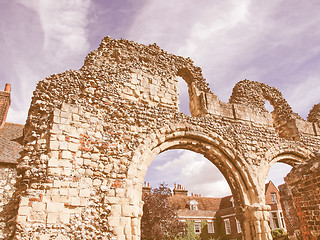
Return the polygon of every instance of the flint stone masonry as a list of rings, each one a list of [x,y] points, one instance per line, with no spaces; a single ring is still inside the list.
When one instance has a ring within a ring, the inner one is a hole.
[[[98,49],[88,55],[82,68],[76,71],[72,70],[50,76],[39,82],[34,92],[24,132],[24,147],[17,167],[18,175],[17,195],[21,197],[16,221],[15,239],[140,239],[140,223],[142,212],[142,188],[145,174],[153,158],[160,153],[169,149],[187,149],[202,154],[218,168],[229,183],[237,208],[237,218],[241,221],[244,239],[271,239],[268,221],[270,207],[265,204],[265,180],[271,165],[280,161],[295,166],[308,161],[320,148],[320,137],[315,127],[319,122],[317,118],[314,122],[306,121],[294,113],[279,91],[264,84],[245,80],[237,84],[228,103],[221,102],[209,89],[199,67],[194,66],[192,60],[167,53],[154,44],[147,46],[122,39],[117,41],[107,37],[102,40]],[[188,85],[191,117],[179,112],[177,77],[182,77]],[[270,115],[264,107],[264,99],[269,100],[275,110]]]
[[[16,189],[15,187],[17,174],[16,173],[15,165],[10,164],[6,163],[7,164],[0,164],[0,230],[0,239],[9,239],[14,231],[15,214],[16,214],[14,210],[17,206],[17,202],[13,196]]]

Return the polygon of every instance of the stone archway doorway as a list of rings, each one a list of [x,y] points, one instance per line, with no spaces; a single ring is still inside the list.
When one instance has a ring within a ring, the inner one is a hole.
[[[257,194],[254,189],[250,178],[246,172],[245,163],[228,142],[223,139],[218,135],[205,133],[198,128],[193,126],[180,124],[180,125],[164,129],[155,134],[150,134],[150,138],[145,140],[133,157],[133,162],[128,171],[129,175],[127,179],[129,185],[133,186],[133,192],[139,202],[135,202],[134,205],[140,206],[139,214],[136,219],[135,227],[138,227],[137,232],[139,234],[140,227],[139,223],[141,218],[143,202],[142,201],[142,189],[146,172],[153,159],[160,153],[170,149],[185,149],[199,153],[204,156],[218,168],[228,182],[232,193],[239,218],[242,226],[244,239],[268,239],[269,230],[267,226],[267,215],[262,212],[268,212],[268,209],[263,206],[250,207],[253,203],[257,202]],[[261,211],[263,215],[255,213]]]
[[[164,219],[170,218],[172,209],[175,212],[176,218],[180,223],[184,223],[188,236],[194,234],[202,236],[212,237],[221,234],[217,229],[227,229],[226,234],[233,238],[241,236],[241,227],[239,227],[239,222],[235,215],[232,194],[229,186],[224,177],[214,164],[200,154],[189,150],[171,149],[163,152],[156,156],[149,167],[144,182],[142,201],[144,201],[143,212],[141,223],[141,237],[147,237],[146,234],[152,234],[154,227],[162,223],[157,223],[158,214],[153,214],[156,212],[163,215]],[[167,211],[163,211],[159,204],[154,203],[162,199],[170,204],[163,204],[168,207]],[[167,196],[162,198],[157,198],[156,195],[148,195],[152,192],[161,190]],[[169,229],[175,229],[179,225],[177,221],[171,221],[172,225],[169,226],[165,225]],[[169,188],[172,194],[168,197]],[[217,225],[216,218],[221,220]]]

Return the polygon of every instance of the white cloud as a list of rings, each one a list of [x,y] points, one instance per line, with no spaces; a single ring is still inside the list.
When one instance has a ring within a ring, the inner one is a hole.
[[[144,181],[150,182],[153,187],[157,187],[159,183],[164,182],[168,183],[171,188],[174,182],[180,184],[191,192],[205,196],[214,196],[212,197],[225,196],[231,194],[229,186],[221,173],[211,162],[200,154],[191,151],[183,150],[169,150],[157,156],[152,163],[149,168]]]
[[[306,118],[313,105],[320,103],[320,83],[319,85],[320,77],[320,73],[316,76],[312,76],[306,77],[303,82],[299,82],[298,84],[288,84],[288,88],[286,89],[285,94],[287,96],[287,100],[292,107],[295,112],[299,113],[302,117]]]
[[[23,117],[28,110],[32,93],[35,88],[37,82],[52,74],[62,72],[68,69],[76,69],[82,66],[85,56],[88,54],[90,45],[88,41],[87,31],[88,17],[91,1],[87,0],[58,1],[52,0],[18,0],[18,3],[12,2],[9,6],[12,12],[17,13],[12,15],[12,20],[3,26],[2,32],[5,33],[3,39],[0,39],[1,43],[1,47],[5,53],[6,75],[8,79],[4,80],[12,85],[12,110],[8,117],[8,121],[24,123]]]
[[[44,35],[44,52],[47,56],[46,57],[57,64],[62,61],[64,61],[68,58],[77,55],[87,54],[89,50],[89,43],[87,39],[88,38],[86,28],[88,23],[87,16],[88,15],[91,2],[90,0],[80,0],[64,1],[46,0],[30,1],[21,0],[22,3],[36,11],[39,15],[43,33]]]

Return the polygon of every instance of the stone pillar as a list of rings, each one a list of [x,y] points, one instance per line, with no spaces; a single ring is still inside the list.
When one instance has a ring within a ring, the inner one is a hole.
[[[240,219],[242,219],[243,229],[243,239],[248,240],[250,239],[255,240],[272,240],[271,231],[268,223],[269,221],[269,216],[271,208],[269,205],[260,205],[256,205],[246,206],[242,209],[242,213],[240,213]]]

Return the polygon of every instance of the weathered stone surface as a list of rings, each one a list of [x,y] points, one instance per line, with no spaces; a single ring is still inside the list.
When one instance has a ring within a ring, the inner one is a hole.
[[[295,166],[306,161],[320,149],[320,138],[311,128],[314,124],[303,120],[293,111],[279,91],[264,84],[246,80],[239,83],[235,87],[229,103],[223,103],[210,91],[199,67],[194,66],[192,60],[167,53],[156,45],[147,46],[124,40],[115,40],[105,37],[98,49],[88,55],[82,68],[76,71],[71,70],[60,74],[51,75],[39,83],[34,93],[27,122],[25,126],[24,150],[17,168],[19,183],[16,194],[22,198],[16,215],[17,221],[15,235],[17,239],[43,238],[62,239],[140,239],[140,223],[143,203],[141,198],[144,176],[153,158],[161,152],[170,149],[188,149],[202,154],[218,167],[229,183],[237,206],[245,239],[271,239],[267,218],[269,211],[264,204],[264,183],[270,166],[279,160]],[[179,112],[178,98],[177,77],[182,77],[188,84],[191,117]],[[264,100],[269,100],[276,110],[269,114],[264,107]]]
[[[308,162],[294,168],[285,178],[286,185],[281,188],[286,188],[289,193],[284,194],[280,197],[289,197],[289,202],[287,198],[285,202],[283,202],[288,204],[288,211],[296,213],[286,219],[290,220],[291,228],[290,234],[292,235],[303,237],[303,239],[319,239],[320,235],[320,153]]]

